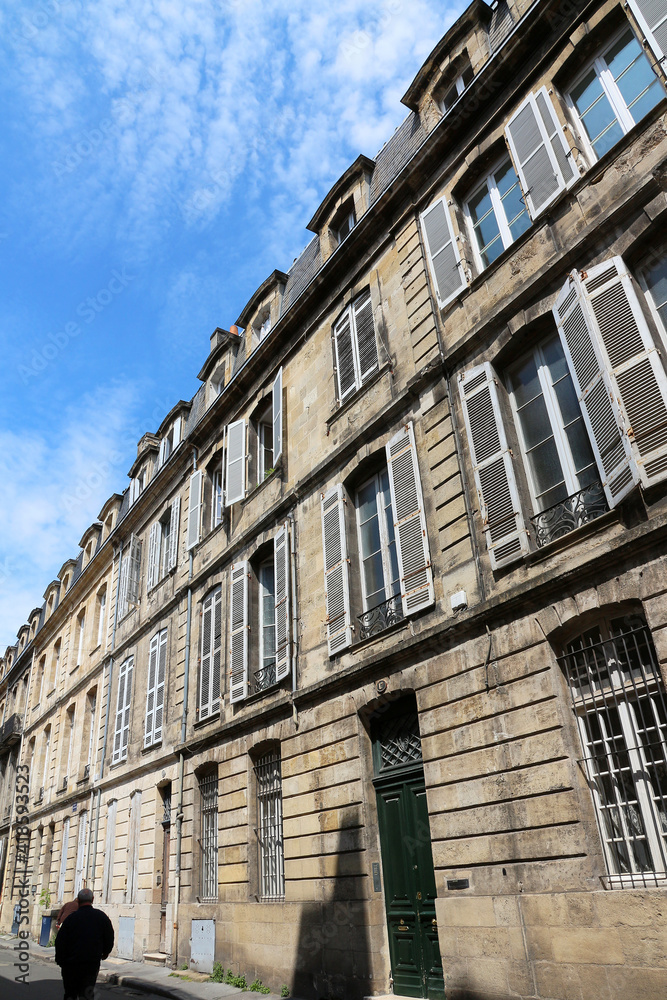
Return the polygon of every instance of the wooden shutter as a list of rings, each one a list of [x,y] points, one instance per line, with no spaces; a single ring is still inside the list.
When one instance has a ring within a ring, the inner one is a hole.
[[[88,814],[84,809],[79,816],[77,842],[77,853],[75,870],[74,891],[75,897],[83,886],[86,855],[86,844],[87,822]]]
[[[165,462],[168,456],[168,452],[167,451],[169,442],[166,437],[161,440],[160,445],[158,459],[158,468],[161,468]]]
[[[421,221],[426,247],[439,305],[444,306],[466,286],[466,280],[448,206],[444,197],[426,210],[421,217]]]
[[[283,435],[283,405],[282,376],[283,370],[281,366],[273,383],[272,396],[273,424],[273,462],[274,468],[277,463],[279,457],[282,453]]]
[[[276,637],[275,644],[276,668],[276,681],[280,681],[290,674],[291,652],[290,577],[289,524],[285,522],[274,537],[275,618]]]
[[[326,613],[328,648],[331,657],[352,643],[352,632],[350,602],[349,566],[345,525],[345,503],[342,483],[321,496]]]
[[[200,535],[201,500],[202,494],[202,470],[197,470],[190,476],[189,487],[188,516],[188,522],[186,548],[189,550],[198,544]]]
[[[160,545],[161,539],[161,523],[157,521],[151,525],[149,536],[149,547],[147,577],[147,587],[149,590],[157,585],[159,578]]]
[[[554,310],[565,352],[591,439],[608,501],[614,507],[638,481],[649,487],[667,477],[667,379],[657,350],[628,270],[621,257],[613,257],[584,273],[572,271],[558,298]]]
[[[140,577],[141,567],[142,541],[132,535],[130,542],[130,549],[129,553],[130,557],[128,587],[128,602],[136,605],[139,603],[140,595],[141,575]]]
[[[134,478],[130,480],[129,493],[129,505],[132,506],[135,502],[138,497],[139,493],[139,483],[138,479]]]
[[[334,326],[334,340],[338,394],[339,402],[343,402],[357,387],[357,381],[354,354],[350,309],[348,308]]]
[[[491,365],[487,362],[461,374],[459,384],[471,457],[480,506],[480,510],[492,567],[497,569],[522,558],[529,550],[529,543],[522,512],[511,454],[508,445],[499,404],[496,382]]]
[[[122,663],[119,670],[116,717],[112,763],[126,759],[129,739],[129,724],[133,662],[132,655]]]
[[[128,604],[128,594],[129,578],[131,559],[130,555],[131,549],[131,539],[127,546],[124,546],[121,551],[120,564],[120,578],[118,594],[118,616],[122,619],[127,613],[129,609]]]
[[[217,587],[205,597],[202,608],[202,646],[199,676],[198,717],[202,719],[208,717],[219,710],[221,657],[221,588]]]
[[[164,628],[159,635],[159,645],[156,675],[155,696],[153,742],[156,743],[161,742],[162,738],[164,707],[164,694],[165,686],[168,630]]]
[[[226,486],[225,504],[228,506],[243,499],[245,495],[245,480],[246,464],[245,447],[246,439],[245,420],[239,420],[227,425]]]
[[[247,697],[248,691],[248,636],[249,626],[248,563],[243,561],[233,565],[231,569],[230,595],[230,702],[234,703]]]
[[[180,496],[172,500],[170,515],[169,549],[167,571],[174,569],[177,565],[178,559],[179,537],[180,511]]]
[[[63,822],[61,850],[60,866],[58,884],[58,899],[63,901],[67,866],[69,839],[70,816],[66,816]]]
[[[566,157],[567,148],[545,89],[539,92],[539,105],[535,95],[531,92],[510,120],[505,130],[508,142],[530,215],[532,220],[555,199],[573,177],[571,159]]]
[[[629,0],[630,7],[638,22],[641,26],[658,60],[664,61],[667,57],[667,4],[662,0]]]
[[[165,629],[153,636],[150,642],[147,690],[147,699],[144,746],[160,741],[162,737],[162,730],[167,643],[167,630]]]
[[[378,369],[378,353],[374,325],[372,304],[370,294],[366,293],[365,295],[357,299],[352,308],[356,337],[356,342],[358,361],[359,384],[364,384]]]
[[[174,421],[172,435],[172,454],[181,442],[182,426],[182,417],[178,416]]]
[[[417,455],[412,422],[408,422],[386,445],[387,464],[390,487],[403,610],[405,616],[434,604],[434,586]]]

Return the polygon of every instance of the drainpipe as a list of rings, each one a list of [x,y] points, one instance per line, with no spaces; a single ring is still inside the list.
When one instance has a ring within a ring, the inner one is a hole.
[[[112,681],[114,661],[110,655],[108,666],[107,690],[108,692],[106,705],[103,744],[99,775],[97,779],[100,783],[103,776],[107,743]],[[121,543],[118,553],[118,572],[111,645],[111,653],[114,649],[118,615],[118,606],[123,553],[123,543]],[[93,874],[93,885],[95,881],[96,861],[98,850],[98,839],[101,805],[102,789],[98,786],[97,793],[97,805],[95,823],[95,834],[93,840],[93,848],[94,854],[92,870]],[[116,554],[114,549],[114,560]]]
[[[181,883],[181,862],[184,786],[184,753],[182,749],[179,754],[178,797],[176,819],[177,833],[175,883],[174,892],[173,930],[173,958],[174,968],[178,963],[178,912]],[[189,689],[190,648],[192,609],[192,591],[191,582],[193,574],[193,549],[190,549],[189,557],[187,602],[185,649],[183,702],[181,730],[181,745],[185,744],[187,732],[187,716]],[[197,470],[197,449],[193,447],[193,472]]]

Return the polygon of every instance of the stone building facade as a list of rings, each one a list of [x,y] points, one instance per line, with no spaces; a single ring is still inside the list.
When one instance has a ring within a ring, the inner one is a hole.
[[[32,930],[38,934],[47,903],[58,905],[86,881],[115,922],[118,955],[209,969],[214,961],[302,997],[360,997],[375,994],[463,998],[658,998],[666,989],[667,808],[665,535],[667,466],[666,17],[648,1],[474,3],[437,44],[403,99],[411,113],[374,160],[360,156],[333,187],[308,225],[314,237],[287,274],[276,270],[254,293],[234,327],[215,330],[194,399],[180,402],[139,444],[127,491],[111,497],[5,656],[0,691],[2,929],[9,927],[16,902],[13,781],[18,761],[30,764]]]

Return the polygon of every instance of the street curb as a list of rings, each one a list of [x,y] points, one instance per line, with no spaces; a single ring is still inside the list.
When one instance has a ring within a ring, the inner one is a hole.
[[[168,1000],[192,1000],[192,995],[185,993],[177,988],[166,987],[145,979],[119,975],[117,973],[109,972],[104,974],[104,979],[101,974],[98,978],[98,982],[104,982],[110,985],[117,985],[133,989],[142,992],[149,993],[168,998]]]

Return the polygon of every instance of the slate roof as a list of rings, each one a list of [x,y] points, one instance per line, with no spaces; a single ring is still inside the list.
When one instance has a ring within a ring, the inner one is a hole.
[[[423,128],[418,114],[411,112],[376,156],[376,164],[371,183],[370,202],[374,203],[397,176],[424,140],[427,134]]]
[[[285,290],[282,306],[282,312],[286,311],[299,296],[314,276],[318,272],[322,265],[319,241],[319,237],[315,236],[294,263],[288,274],[288,280]]]

